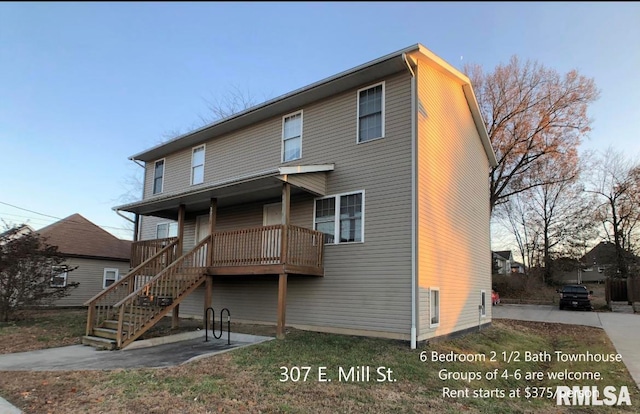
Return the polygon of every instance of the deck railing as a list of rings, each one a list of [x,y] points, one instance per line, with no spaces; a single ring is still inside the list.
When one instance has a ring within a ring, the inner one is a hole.
[[[281,264],[289,264],[303,266],[322,267],[323,245],[323,233],[313,230],[291,225],[271,225],[266,226],[214,233],[212,239],[212,256],[211,267],[218,267]],[[285,241],[283,235],[286,229],[286,252],[282,251]]]
[[[288,246],[287,262],[293,265],[315,267],[323,267],[324,234],[321,232],[301,227],[288,225],[288,238],[287,242]]]
[[[323,267],[323,250],[324,246],[323,233],[314,230],[292,225],[271,225],[228,231],[216,232],[212,235],[211,260],[209,266],[216,267],[250,266],[257,265],[286,264],[309,267]],[[169,243],[175,243],[175,238],[163,239],[134,242],[132,251],[137,260],[131,263],[143,260],[150,255],[154,254]],[[166,266],[178,257],[180,253],[176,252],[173,256],[167,258]],[[208,266],[203,257],[202,267]],[[157,273],[148,273],[149,277],[153,277]],[[142,284],[148,280],[140,279]],[[282,250],[286,245],[286,251]],[[139,282],[136,287],[140,286]]]
[[[135,268],[142,263],[148,258],[153,256],[158,252],[170,244],[178,240],[177,236],[168,238],[137,241],[132,243],[131,248],[131,266]],[[169,263],[174,260],[177,256],[170,259],[173,259]],[[178,257],[182,253],[183,252],[179,252]]]
[[[91,335],[93,328],[98,326],[106,320],[114,319],[117,315],[114,305],[121,300],[143,285],[151,278],[156,275],[177,257],[177,250],[178,240],[175,239],[146,260],[141,263],[137,266],[124,277],[116,281],[107,288],[90,299],[85,304],[88,308],[88,314],[86,332],[87,335]]]

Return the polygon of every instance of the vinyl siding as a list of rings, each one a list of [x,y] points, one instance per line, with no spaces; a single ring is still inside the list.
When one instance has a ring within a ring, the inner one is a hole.
[[[312,173],[302,174],[288,175],[287,181],[293,185],[298,186],[319,195],[326,195],[326,190],[327,172],[320,172],[318,173]]]
[[[119,277],[122,278],[130,271],[129,262],[106,260],[75,258],[68,258],[65,263],[71,268],[78,266],[78,268],[68,273],[67,279],[67,283],[79,282],[79,286],[70,290],[70,295],[55,301],[54,306],[83,306],[85,302],[103,290],[103,277],[105,268],[117,268],[119,271]]]
[[[263,122],[208,141],[205,150],[204,185],[246,175],[247,173],[264,171],[278,166],[281,162],[281,141],[282,117],[276,117]],[[176,193],[201,186],[204,184],[191,186],[191,161],[192,147],[191,147],[165,157],[165,173],[163,191],[163,195]],[[152,198],[153,162],[146,164],[145,185],[145,198]]]
[[[426,116],[418,111],[418,226],[419,328],[418,336],[420,340],[447,334],[478,325],[479,319],[480,290],[487,291],[487,317],[482,319],[482,324],[491,321],[491,307],[490,303],[491,281],[488,172],[489,164],[475,126],[459,80],[455,79],[420,60],[417,72],[418,82],[419,103],[426,112]],[[438,287],[440,291],[440,325],[434,329],[429,327],[429,287]]]
[[[335,164],[335,171],[327,173],[326,192],[330,195],[365,190],[364,243],[356,243],[325,246],[325,277],[289,276],[287,300],[287,325],[322,330],[358,331],[409,339],[411,315],[411,115],[410,75],[403,72],[385,80],[385,138],[360,144],[356,142],[357,116],[357,88],[304,108],[303,157],[296,164]],[[206,182],[248,173],[246,166],[251,164],[251,170],[269,169],[279,165],[281,132],[281,116],[243,131],[207,143]],[[228,307],[235,319],[276,323],[277,279],[269,276],[218,278],[214,281],[214,308]],[[218,210],[217,230],[262,225],[262,204],[281,201],[274,200]],[[314,197],[306,196],[292,202],[292,224],[312,228]],[[175,192],[189,176],[171,177],[172,160],[190,159],[182,153],[167,157],[165,188]],[[181,305],[181,314],[202,315],[202,289]]]
[[[147,240],[156,239],[157,224],[161,223],[171,222],[173,221],[163,218],[156,217],[150,216],[140,216],[140,225],[139,240]]]

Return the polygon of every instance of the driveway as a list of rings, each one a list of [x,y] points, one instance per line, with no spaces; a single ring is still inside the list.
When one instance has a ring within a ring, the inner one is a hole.
[[[604,329],[617,351],[622,357],[625,364],[636,384],[640,389],[640,350],[638,346],[640,342],[640,315],[624,313],[602,312],[591,312],[567,310],[560,311],[557,307],[545,305],[499,305],[493,307],[493,318],[570,324],[596,327]]]

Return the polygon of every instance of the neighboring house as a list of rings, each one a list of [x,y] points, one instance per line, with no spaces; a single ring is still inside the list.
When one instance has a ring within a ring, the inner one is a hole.
[[[134,155],[131,159],[146,166],[143,200],[115,208],[136,215],[138,223],[132,256],[132,267],[156,254],[144,267],[159,269],[151,281],[145,270],[137,270],[91,303],[86,344],[109,328],[117,347],[124,347],[165,314],[202,317],[206,307],[229,308],[234,321],[275,324],[280,338],[286,325],[300,329],[391,338],[415,342],[477,328],[479,323],[491,323],[491,279],[488,172],[496,162],[469,78],[422,46],[417,44],[294,91]],[[131,296],[131,285],[139,287]]]
[[[607,241],[602,241],[595,246],[580,259],[580,262],[583,263],[582,276],[583,281],[589,282],[594,281],[600,282],[605,280],[607,276],[611,276],[617,272],[615,243]],[[629,251],[625,251],[627,264],[635,263],[639,262],[639,258]]]
[[[21,237],[22,235],[33,233],[34,229],[30,226],[26,224],[22,224],[17,227],[12,228],[1,233],[0,234],[0,245],[11,241]]]
[[[511,269],[511,273],[523,274],[525,271],[524,265],[522,263],[516,262],[512,262],[510,267]]]
[[[131,248],[131,242],[119,239],[94,224],[79,214],[74,214],[37,231],[45,240],[46,244],[58,246],[58,250],[65,258],[65,266],[70,269],[77,268],[67,273],[63,267],[52,269],[52,286],[65,286],[70,283],[79,282],[78,287],[70,290],[70,294],[55,301],[54,306],[83,306],[85,302],[129,272],[130,268],[129,264]]]
[[[494,263],[494,267],[493,272],[499,274],[508,274],[512,272],[512,265],[514,262],[513,257],[511,251],[496,251],[492,253]]]

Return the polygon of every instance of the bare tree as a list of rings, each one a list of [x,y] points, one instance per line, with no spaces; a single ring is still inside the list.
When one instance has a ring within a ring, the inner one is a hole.
[[[250,91],[242,90],[238,85],[232,85],[225,94],[211,99],[205,99],[209,113],[207,116],[199,116],[204,125],[226,118],[256,105],[257,100]]]
[[[576,158],[565,158],[561,160],[553,158],[547,158],[536,166],[530,173],[534,181],[541,181],[540,185],[533,186],[528,190],[532,221],[528,224],[536,228],[542,239],[540,255],[543,262],[543,278],[548,284],[552,279],[554,261],[560,257],[576,259],[580,257],[588,240],[594,237],[593,211],[594,207],[592,200],[584,191],[584,186],[579,180],[579,170]],[[557,177],[564,177],[563,180]]]
[[[556,158],[546,158],[530,168],[523,180],[528,189],[513,195],[497,210],[498,214],[510,229],[518,244],[521,253],[528,265],[541,269],[542,279],[547,283],[551,281],[555,261],[560,258],[576,259],[580,257],[588,240],[594,237],[593,211],[594,207],[590,197],[584,192],[584,186],[579,180],[580,172],[577,153],[571,151],[568,156],[560,160]]]
[[[561,159],[579,146],[581,139],[590,129],[591,120],[587,115],[588,106],[597,99],[599,93],[593,80],[584,76],[573,70],[563,75],[536,62],[522,62],[515,56],[505,65],[498,65],[492,73],[484,73],[480,65],[466,65],[464,69],[472,81],[489,136],[499,162],[498,166],[491,169],[490,174],[491,193],[490,198],[491,209],[507,200],[510,196],[545,183],[541,182],[525,182],[524,178],[534,166],[548,158]],[[551,182],[557,180],[551,176]]]
[[[71,288],[77,287],[79,283],[66,283],[66,277],[63,284],[55,278],[62,272],[70,272],[75,269],[65,265],[65,259],[58,254],[56,246],[49,245],[36,233],[31,232],[23,233],[16,233],[21,226],[15,226],[7,229],[0,236],[0,316],[3,321],[7,322],[14,311],[21,308],[51,304],[53,300],[69,295]]]
[[[503,208],[498,211],[496,215],[498,219],[504,226],[514,237],[525,267],[525,274],[528,274],[528,269],[536,264],[535,252],[539,251],[539,243],[540,235],[528,225],[532,220],[532,213],[528,207],[525,193],[517,193],[508,199],[502,206]]]
[[[588,191],[596,196],[600,201],[596,211],[596,218],[602,223],[604,236],[615,244],[617,273],[622,277],[626,277],[629,272],[629,253],[635,250],[639,241],[638,226],[640,219],[640,162],[626,157],[624,153],[615,150],[611,147],[601,154],[592,167],[592,176],[589,182]]]

